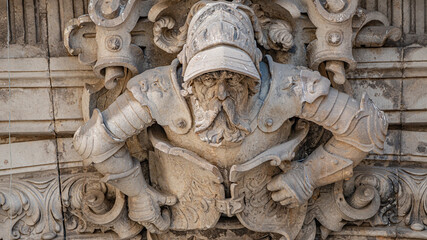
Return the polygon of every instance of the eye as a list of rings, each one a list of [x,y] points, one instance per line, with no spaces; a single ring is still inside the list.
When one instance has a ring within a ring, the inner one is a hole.
[[[202,82],[205,86],[210,87],[214,85],[215,83],[215,79],[213,78],[206,78],[202,80]]]
[[[229,85],[233,87],[236,86],[240,85],[240,81],[242,81],[238,78],[228,78],[227,81]]]

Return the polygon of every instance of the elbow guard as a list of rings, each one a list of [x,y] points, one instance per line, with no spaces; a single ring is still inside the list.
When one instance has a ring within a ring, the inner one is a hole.
[[[104,120],[106,126],[111,133],[119,139],[124,140],[137,134],[142,130],[152,124],[153,120],[147,107],[140,104],[132,95],[128,90],[121,95],[103,112]]]
[[[125,143],[125,142],[121,140],[114,137],[109,131],[106,127],[103,122],[103,118],[101,112],[97,109],[95,109],[91,118],[87,123],[79,128],[74,135],[73,142],[74,147],[77,152],[82,156],[83,160],[83,164],[86,166],[92,163],[99,163],[104,161],[107,159],[120,149]]]
[[[339,92],[334,89],[330,89],[329,94],[318,99],[311,104],[305,104],[300,117],[314,122],[322,126],[333,133],[336,139],[351,145],[364,152],[368,152],[373,151],[378,154],[382,153],[388,126],[386,117],[382,111],[378,109],[368,97],[364,94],[360,103],[355,100],[344,93]]]

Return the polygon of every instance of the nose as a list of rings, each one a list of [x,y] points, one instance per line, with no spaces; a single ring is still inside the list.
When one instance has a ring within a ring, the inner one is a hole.
[[[220,81],[218,84],[218,91],[217,95],[218,99],[222,101],[226,99],[227,95],[227,93],[224,81]]]

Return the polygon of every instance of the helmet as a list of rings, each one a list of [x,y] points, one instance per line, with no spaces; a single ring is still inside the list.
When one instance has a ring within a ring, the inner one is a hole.
[[[205,73],[221,70],[226,70],[242,74],[258,80],[260,79],[259,64],[262,55],[256,44],[252,23],[247,13],[240,8],[242,5],[238,3],[222,2],[207,2],[208,3],[194,15],[189,24],[186,43],[179,55],[179,59],[183,65],[183,70],[184,82],[191,80]]]

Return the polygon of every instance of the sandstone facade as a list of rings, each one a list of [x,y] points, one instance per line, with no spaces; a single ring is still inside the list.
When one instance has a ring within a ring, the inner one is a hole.
[[[422,1],[357,1],[353,0],[305,1],[190,1],[14,0],[0,1],[0,144],[0,238],[7,239],[344,239],[427,239],[426,177],[427,161],[427,90],[426,3]],[[212,93],[220,103],[217,115],[213,116],[201,101],[209,95],[204,86],[212,87]],[[247,95],[237,94],[234,89],[247,89]]]

